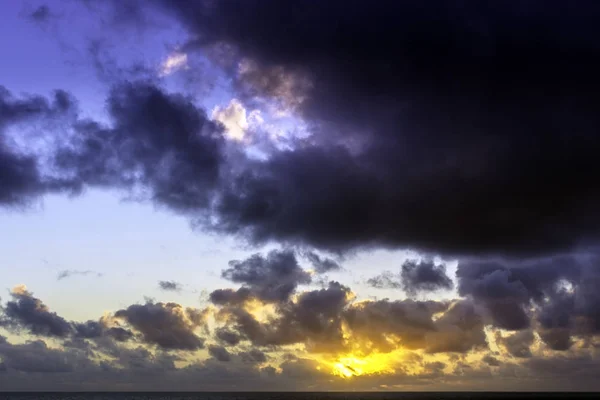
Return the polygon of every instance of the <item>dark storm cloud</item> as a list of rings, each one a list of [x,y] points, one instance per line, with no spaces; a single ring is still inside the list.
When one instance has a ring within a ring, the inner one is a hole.
[[[397,275],[390,271],[385,271],[380,274],[371,278],[367,279],[366,283],[370,286],[374,288],[381,289],[398,289],[402,287],[402,285]]]
[[[141,373],[145,375],[151,375],[159,376],[165,374],[166,372],[175,370],[175,361],[179,360],[178,356],[162,352],[153,352],[143,346],[139,346],[131,348],[115,345],[112,343],[102,348],[103,353],[115,359],[109,364],[111,368],[121,367],[127,372]]]
[[[74,332],[74,339],[90,339],[111,338],[118,342],[124,342],[133,338],[134,334],[128,329],[116,326],[109,327],[102,321],[89,320],[85,322],[73,322],[72,325]]]
[[[431,292],[441,290],[450,290],[455,286],[446,273],[446,266],[443,264],[436,264],[432,261],[422,261],[406,260],[402,266],[399,275],[389,271],[385,271],[378,275],[368,279],[366,282],[369,286],[380,289],[402,289],[410,296],[414,296],[419,293],[424,292]]]
[[[211,190],[218,184],[219,172],[224,150],[221,128],[207,118],[204,111],[196,107],[190,99],[180,95],[167,93],[148,82],[127,82],[114,86],[107,101],[107,107],[113,122],[109,128],[92,121],[78,121],[74,128],[76,132],[71,141],[54,154],[55,168],[80,185],[123,188],[131,191],[136,198],[148,199],[177,211],[199,212],[209,204]]]
[[[597,377],[600,372],[600,364],[597,358],[588,354],[584,355],[565,355],[562,354],[548,357],[537,357],[526,360],[525,367],[535,376],[542,377],[546,380],[560,379],[565,376],[569,376],[568,381],[570,381],[572,386],[576,390],[586,390],[582,389],[598,378]]]
[[[218,340],[228,345],[233,346],[237,345],[241,340],[240,335],[235,332],[223,328],[219,328],[215,331],[215,335]]]
[[[86,354],[73,349],[65,350],[49,348],[44,341],[40,340],[30,341],[23,344],[12,344],[0,341],[0,356],[6,371],[17,371],[23,373],[64,373],[73,372],[79,369],[95,369],[93,361],[87,358]]]
[[[81,338],[98,338],[102,336],[104,332],[104,325],[97,321],[90,320],[82,323],[74,323],[73,326],[75,333],[76,337]]]
[[[446,266],[443,264],[436,264],[432,261],[417,261],[407,260],[402,266],[400,275],[402,280],[402,284],[403,288],[408,294],[413,295],[420,292],[430,292],[440,290],[451,290],[454,286],[452,280],[446,275]]]
[[[115,84],[106,103],[110,124],[77,119],[73,99],[59,90],[52,99],[35,96],[17,98],[0,89],[0,205],[21,205],[49,192],[97,187],[120,188],[139,198],[188,215],[198,227],[260,244],[272,240],[336,253],[371,247],[410,248],[443,255],[482,256],[461,261],[457,274],[460,301],[376,301],[351,303],[349,289],[332,282],[326,289],[297,293],[297,286],[311,282],[291,252],[283,251],[232,263],[222,276],[243,287],[211,292],[223,331],[240,337],[216,333],[222,344],[238,345],[246,340],[258,348],[302,344],[311,352],[346,351],[344,333],[358,340],[364,351],[390,351],[399,347],[434,353],[465,353],[486,348],[485,324],[515,332],[497,342],[517,359],[529,355],[532,330],[537,332],[546,347],[566,353],[580,337],[591,343],[600,332],[600,272],[598,259],[582,260],[574,256],[546,257],[598,244],[600,219],[597,158],[600,142],[596,94],[600,88],[597,34],[598,2],[498,2],[492,5],[474,1],[381,1],[366,5],[357,0],[323,2],[318,7],[303,1],[258,0],[205,2],[153,0],[180,18],[198,40],[185,47],[189,51],[223,43],[231,45],[242,68],[230,64],[234,86],[246,102],[264,95],[297,112],[310,126],[312,137],[292,142],[294,149],[272,151],[267,160],[250,160],[222,138],[223,128],[187,97],[170,93],[147,80]],[[174,359],[143,348],[127,349],[98,334],[126,338],[134,334],[117,326],[103,330],[95,322],[69,323],[27,292],[14,297],[3,310],[3,325],[25,327],[34,333],[72,340],[72,352],[81,351],[82,341],[101,342],[116,364],[135,371],[173,372]],[[152,350],[198,350],[205,343],[194,331],[203,327],[204,313],[177,305],[148,302],[115,313]],[[45,154],[27,154],[16,145],[12,128],[64,118],[71,122],[68,136]],[[541,377],[597,376],[598,364],[594,357],[555,357],[556,366],[532,355],[524,363]],[[261,383],[262,371],[239,372],[230,363],[211,361],[184,371],[211,384],[232,383],[232,376]],[[263,370],[270,377],[290,376],[304,383],[322,378],[311,363],[297,358],[281,365],[282,373],[269,366]],[[10,350],[25,359],[29,351],[55,354],[40,342],[14,350],[1,338],[2,370],[28,370],[28,366],[15,366]],[[272,303],[276,316],[261,320],[247,309],[249,298]],[[408,268],[407,279],[418,287],[423,281],[449,286],[432,265],[426,279],[418,278],[418,267]],[[133,15],[140,22],[134,2],[114,2],[125,10],[122,21]],[[129,76],[106,60],[98,59],[109,75]],[[459,361],[455,369],[460,376],[475,376],[474,369]],[[436,379],[443,375],[443,364],[428,364],[428,373]],[[54,362],[63,371],[89,370],[78,364]],[[40,164],[48,160],[59,178],[46,176]],[[313,267],[330,270],[333,265],[319,256]],[[389,383],[403,382],[394,375]]]
[[[274,336],[271,332],[272,326],[266,326],[262,324],[249,312],[241,307],[233,306],[228,306],[220,310],[217,315],[219,320],[224,321],[229,330],[232,330],[240,336],[240,340],[248,340],[257,346],[276,345],[280,343],[276,340],[272,340],[270,336]]]
[[[343,308],[349,303],[350,289],[336,282],[330,282],[328,287],[324,289],[303,292],[299,294],[296,300],[278,304],[276,315],[267,322],[259,322],[254,315],[241,307],[232,305],[222,308],[217,315],[219,320],[224,321],[229,330],[233,330],[245,340],[249,340],[254,346],[283,346],[293,344],[306,344],[309,351],[318,352],[335,352],[343,348],[342,315]]]
[[[444,381],[459,380],[461,385],[480,383],[484,387],[490,382],[481,380],[489,375],[486,365],[497,367],[495,379],[513,379],[516,372],[525,385],[539,385],[539,376],[562,373],[564,381],[581,378],[583,384],[598,368],[596,360],[573,354],[557,357],[557,366],[535,357],[513,363],[506,363],[489,355],[482,358],[482,368],[463,362],[464,353],[487,349],[482,320],[469,300],[446,302],[405,300],[401,301],[353,302],[350,289],[332,281],[328,288],[298,293],[294,298],[275,306],[275,316],[260,321],[241,308],[226,306],[220,310],[233,318],[215,318],[218,323],[228,322],[227,328],[219,327],[215,332],[214,338],[225,337],[217,331],[240,332],[258,348],[242,344],[234,351],[215,344],[207,345],[210,358],[187,366],[177,366],[175,362],[186,362],[185,354],[195,357],[195,353],[170,352],[183,347],[151,346],[158,341],[149,337],[151,329],[153,335],[179,336],[177,318],[189,325],[197,325],[205,321],[206,311],[186,309],[178,305],[155,303],[131,306],[114,314],[116,318],[106,317],[98,321],[72,322],[73,335],[66,338],[62,347],[51,347],[41,339],[14,345],[0,334],[0,383],[3,388],[82,390],[81,382],[85,382],[83,388],[93,390],[121,387],[131,389],[147,390],[172,387],[213,390],[232,386],[257,390],[266,387],[287,390],[310,387],[348,389],[350,382],[333,376],[322,363],[296,356],[286,357],[267,357],[263,350],[286,351],[285,345],[305,345],[307,353],[329,353],[333,355],[352,349],[366,352],[387,352],[398,348],[423,350],[427,353],[457,353],[448,362],[428,361],[427,354],[406,358],[403,362],[422,371],[409,376],[402,366],[397,367],[396,373],[356,377],[355,387],[365,389],[383,384],[424,385],[433,385],[442,377]],[[107,331],[118,327],[117,320],[124,320],[139,332],[137,336],[142,341],[124,346],[111,338]],[[523,340],[496,341],[501,348],[507,348],[509,341],[524,343],[531,339],[522,331],[511,337],[522,336]],[[346,348],[341,328],[345,324],[343,335],[353,342]],[[450,365],[455,367],[453,373],[444,372]],[[177,317],[162,318],[165,311]]]
[[[31,157],[23,156],[12,152],[4,143],[0,142],[0,181],[3,182],[0,192],[0,204],[16,204],[21,203],[30,197],[34,197],[38,195],[43,191],[35,159]]]
[[[209,347],[208,345],[208,350],[210,355],[217,360],[223,362],[227,362],[231,361],[231,355],[228,350],[221,346],[210,345]]]
[[[144,341],[150,344],[154,344],[164,349],[171,350],[193,350],[203,348],[205,341],[193,332],[204,323],[195,317],[194,313],[178,304],[174,303],[149,303],[132,305],[125,309],[120,310],[115,313],[116,318],[125,320],[130,326],[141,333]]]
[[[550,347],[556,350],[567,350],[572,343],[571,336],[584,336],[596,335],[600,330],[600,296],[595,288],[600,282],[600,260],[596,254],[581,254],[577,256],[562,256],[515,262],[464,262],[459,265],[457,272],[459,295],[470,296],[485,308],[493,325],[508,330],[521,330],[533,326],[537,328],[542,340]]]
[[[596,34],[600,5],[593,1],[540,3],[500,2],[484,7],[480,2],[416,1],[383,1],[367,5],[362,1],[331,1],[318,6],[302,1],[247,1],[199,2],[155,1],[182,21],[198,41],[188,46],[188,50],[226,43],[253,66],[234,76],[241,91],[251,97],[260,94],[285,100],[304,90],[304,102],[297,100],[296,110],[314,126],[311,144],[273,155],[271,159],[234,179],[218,198],[215,230],[243,235],[256,242],[274,239],[337,250],[366,246],[408,247],[446,254],[543,254],[597,242],[600,218],[595,206],[600,198],[600,189],[588,183],[599,179],[595,158],[600,147],[599,124],[595,95],[599,88]]]
[[[332,271],[337,271],[342,269],[341,265],[334,260],[330,258],[320,256],[314,252],[308,251],[304,255],[309,261],[312,265],[317,273],[321,274],[326,273]]]
[[[472,305],[466,302],[458,302],[450,306],[446,303],[431,301],[424,302],[409,300],[391,302],[386,300],[374,302],[369,302],[352,307],[345,311],[345,317],[352,332],[357,337],[370,342],[373,347],[383,351],[390,351],[399,346],[408,349],[424,349],[428,353],[451,352],[463,353],[468,351],[486,346],[486,342],[483,322]],[[398,344],[391,342],[388,338],[390,334],[398,339]],[[434,320],[433,315],[443,313],[439,318]]]
[[[116,346],[103,348],[103,360],[99,360],[88,352],[73,348],[66,349],[51,348],[42,341],[34,341],[23,344],[12,344],[0,336],[0,384],[4,390],[35,391],[102,391],[120,389],[125,390],[153,390],[167,391],[175,387],[186,391],[201,390],[220,390],[233,385],[251,390],[258,390],[267,386],[276,387],[283,390],[290,385],[275,374],[269,379],[250,363],[239,363],[229,368],[224,368],[208,360],[202,363],[193,363],[186,367],[176,368],[175,363],[179,358],[171,354],[160,352],[153,353],[142,347],[129,348]]]
[[[481,360],[490,366],[496,367],[501,365],[500,361],[496,358],[488,354],[489,355],[483,356],[485,357]]]
[[[21,287],[17,287],[11,293],[12,300],[8,301],[1,311],[6,325],[18,329],[25,328],[35,335],[46,336],[52,336],[61,338],[65,338],[73,332],[70,323],[54,312],[51,312],[45,304],[39,299],[34,297],[32,293]]]
[[[257,349],[252,349],[252,350],[245,352],[241,352],[237,354],[241,357],[242,361],[250,363],[263,363],[267,361],[267,357],[265,353]]]
[[[91,339],[98,340],[102,338],[109,338],[119,342],[124,342],[133,338],[134,334],[130,330],[117,326],[109,327],[103,320],[97,321],[91,320],[84,322],[78,322],[68,321],[57,313],[50,311],[46,304],[24,288],[18,287],[11,292],[12,300],[8,301],[5,306],[0,306],[0,326],[5,326],[10,329],[20,330],[25,329],[37,336],[52,337],[76,341],[84,339]]]
[[[111,327],[106,330],[105,333],[108,337],[110,337],[119,342],[124,342],[129,340],[133,338],[134,334],[129,330],[124,328],[118,327]]]
[[[281,318],[272,324],[273,329],[271,339],[276,343],[307,343],[307,350],[315,352],[336,352],[343,348],[342,314],[343,308],[349,304],[351,292],[349,288],[335,281],[331,281],[326,288],[304,292],[299,295],[295,302],[283,305],[280,309]]]
[[[187,50],[224,43],[230,45],[243,67],[231,69],[240,91],[283,98],[311,125],[311,138],[294,142],[294,149],[275,151],[264,161],[228,157],[220,125],[213,122],[188,97],[167,93],[149,81],[121,82],[113,87],[106,106],[113,123],[109,127],[92,121],[75,121],[73,138],[50,157],[64,180],[46,183],[39,173],[36,157],[21,155],[3,141],[0,150],[0,176],[3,180],[0,201],[13,204],[50,190],[91,186],[120,187],[132,191],[132,195],[189,215],[197,226],[215,232],[233,234],[255,244],[275,241],[336,251],[368,247],[410,248],[448,255],[542,255],[597,243],[600,221],[595,205],[600,199],[600,189],[588,183],[599,179],[595,158],[600,149],[599,120],[594,97],[600,86],[594,36],[599,5],[586,0],[574,6],[560,1],[542,6],[506,2],[487,8],[472,0],[458,6],[452,2],[383,1],[367,8],[362,1],[332,2],[317,7],[296,1],[187,2],[155,0],[183,22],[200,42],[188,44]],[[58,91],[54,103],[42,98],[13,99],[3,91],[1,124],[71,109],[71,99]],[[509,326],[525,326],[523,314],[520,321],[505,321]],[[127,8],[120,15],[139,15],[117,1],[116,6]],[[497,305],[496,314],[502,315],[505,305]],[[518,305],[509,304],[511,313],[518,313]]]
[[[158,285],[161,290],[168,291],[180,292],[182,289],[182,284],[179,283],[175,281],[159,281]]]
[[[38,121],[51,120],[69,114],[76,113],[77,107],[74,99],[67,93],[61,90],[54,91],[51,101],[44,97],[36,95],[24,95],[20,97],[15,97],[4,87],[0,85],[0,131],[2,131],[10,125],[22,123],[26,124]]]
[[[350,289],[336,282],[330,282],[328,288],[302,292],[292,301],[277,304],[276,314],[264,322],[239,304],[227,304],[217,312],[217,320],[222,322],[228,331],[233,331],[256,346],[280,346],[303,344],[309,353],[337,353],[359,348],[366,353],[374,351],[389,352],[399,347],[413,350],[422,349],[429,353],[441,353],[450,352],[463,353],[484,348],[487,344],[483,318],[470,301],[447,302],[403,300],[399,301],[382,300],[353,303]]]
[[[209,297],[212,303],[219,305],[239,305],[243,303],[252,298],[252,292],[247,288],[241,288],[237,290],[229,289],[217,289],[210,293]]]
[[[484,320],[477,310],[475,305],[467,301],[457,301],[448,308],[441,317],[435,321],[435,332],[429,334],[427,338],[428,340],[426,351],[430,353],[441,353],[445,352],[464,353],[474,350],[481,350],[488,347],[486,336],[484,329],[485,325]]]
[[[287,300],[300,284],[307,284],[311,282],[311,276],[299,266],[294,252],[290,250],[284,250],[280,251],[274,250],[268,253],[266,257],[257,253],[245,260],[241,261],[230,261],[230,267],[222,271],[222,277],[236,283],[240,283],[251,292],[251,294],[262,301],[271,302],[278,302]]]
[[[525,330],[523,331],[517,332],[506,337],[502,337],[501,335],[496,334],[496,339],[497,343],[505,348],[508,352],[511,355],[518,358],[530,358],[532,355],[531,351],[531,347],[534,342],[535,338],[531,330]]]
[[[463,296],[470,295],[477,301],[485,305],[494,324],[502,329],[515,330],[525,329],[530,326],[530,316],[527,309],[531,301],[541,303],[545,296],[552,296],[555,292],[556,284],[561,280],[574,281],[578,280],[582,267],[574,257],[556,257],[531,261],[514,263],[490,262],[464,262],[459,265],[457,272],[459,294]]]
[[[52,99],[30,95],[18,97],[13,96],[7,89],[0,85],[0,205],[22,205],[48,192],[73,189],[68,183],[45,176],[40,169],[38,155],[27,153],[17,147],[12,132],[8,132],[9,128],[14,128],[22,126],[40,131],[44,123],[48,124],[72,117],[76,112],[76,105],[74,99],[64,91],[55,91]]]

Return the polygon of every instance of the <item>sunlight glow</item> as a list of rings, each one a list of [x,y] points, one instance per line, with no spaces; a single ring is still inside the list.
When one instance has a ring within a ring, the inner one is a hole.
[[[332,361],[323,360],[321,362],[327,366],[333,375],[339,376],[345,378],[351,378],[355,376],[367,375],[392,374],[397,371],[393,366],[398,360],[399,354],[395,352],[386,354],[380,353],[375,353],[362,357],[351,355],[346,355],[338,357]]]

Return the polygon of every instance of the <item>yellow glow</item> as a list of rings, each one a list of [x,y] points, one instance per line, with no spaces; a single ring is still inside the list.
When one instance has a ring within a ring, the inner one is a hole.
[[[398,352],[385,354],[375,353],[362,357],[351,355],[346,355],[338,357],[333,360],[320,360],[321,363],[329,367],[332,374],[345,378],[351,378],[355,376],[383,374],[392,374],[396,372],[394,366],[398,361],[399,356]]]
[[[266,323],[273,319],[277,317],[277,309],[275,305],[271,304],[266,304],[257,299],[251,299],[244,304],[244,309],[252,315],[258,321],[262,323]]]

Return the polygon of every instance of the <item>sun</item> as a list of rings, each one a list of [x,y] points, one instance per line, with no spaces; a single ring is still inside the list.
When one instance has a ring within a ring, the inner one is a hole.
[[[342,356],[333,361],[327,363],[330,365],[332,374],[344,378],[350,378],[363,375],[388,374],[396,372],[392,366],[393,364],[389,354],[372,354],[364,357],[360,357],[352,355]]]
[[[335,363],[333,373],[340,376],[348,378],[358,375],[360,375],[360,372],[359,372],[351,366],[342,364],[343,363]]]

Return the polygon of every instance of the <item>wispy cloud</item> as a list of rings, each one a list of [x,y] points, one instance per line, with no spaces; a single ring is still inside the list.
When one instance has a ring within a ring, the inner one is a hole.
[[[183,289],[183,285],[181,283],[174,281],[159,281],[158,284],[160,289],[166,291],[170,291],[179,292]]]
[[[165,76],[170,75],[175,72],[181,69],[186,69],[188,66],[188,57],[186,53],[174,52],[167,57],[160,66],[160,76]]]
[[[61,280],[67,278],[75,276],[81,276],[94,275],[97,277],[101,277],[104,275],[103,274],[95,271],[89,270],[63,270],[59,272],[57,276],[57,280]]]

